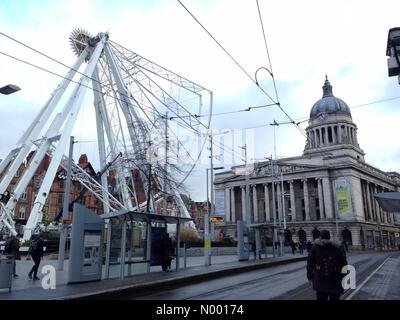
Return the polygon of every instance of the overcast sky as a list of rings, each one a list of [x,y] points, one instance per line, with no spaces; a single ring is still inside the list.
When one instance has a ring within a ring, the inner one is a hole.
[[[351,107],[384,99],[400,97],[400,88],[396,77],[388,78],[385,52],[388,29],[399,25],[400,2],[355,0],[331,1],[296,1],[292,0],[268,1],[259,0],[278,92],[282,107],[294,119],[307,119],[312,106],[322,95],[322,85],[327,74],[332,85],[334,95],[342,99]],[[108,31],[112,40],[213,91],[215,113],[242,109],[271,102],[225,54],[175,0],[157,1],[97,1],[22,1],[1,0],[0,5],[0,31],[13,37],[69,65],[73,64],[76,58],[70,48],[68,37],[74,28],[85,28],[93,34]],[[181,0],[188,8],[243,67],[252,77],[259,67],[269,67],[265,49],[255,0]],[[5,157],[60,81],[56,76],[33,68],[0,54],[0,86],[12,82],[23,89],[14,95],[0,97],[0,159]],[[358,140],[366,155],[367,162],[385,171],[394,170],[400,171],[399,125],[400,115],[399,106],[400,98],[351,109],[353,120],[358,127]],[[274,106],[252,111],[212,117],[212,127],[218,129],[237,129],[268,124],[274,121],[287,121],[285,115]],[[276,128],[277,157],[302,155],[306,139],[291,124]],[[25,49],[0,35],[0,51],[34,63],[53,71],[65,74],[65,68]],[[75,145],[75,160],[82,153],[87,153],[94,164],[98,163],[95,143],[88,132],[89,113],[85,106],[73,132],[79,141],[89,141]],[[254,129],[255,160],[273,154],[273,132],[270,126]],[[192,199],[205,200],[205,165],[197,167],[187,185]],[[266,71],[260,71],[257,76],[261,86],[274,98],[273,85]],[[91,105],[92,97],[87,97],[85,104]],[[233,148],[240,153],[239,142]],[[214,147],[214,153],[222,153]],[[307,128],[307,121],[301,127]]]

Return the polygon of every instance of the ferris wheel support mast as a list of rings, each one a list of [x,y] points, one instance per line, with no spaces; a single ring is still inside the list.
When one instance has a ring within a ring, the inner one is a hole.
[[[104,128],[108,139],[108,144],[111,150],[111,155],[114,159],[117,157],[116,142],[116,138],[114,134],[110,125],[110,121],[107,114],[100,84],[97,67],[94,73],[94,80],[92,81],[94,90],[95,103],[97,127],[97,131],[99,142],[99,152],[100,160],[103,166],[105,166],[106,159],[105,154]],[[124,206],[130,210],[132,210],[133,206],[130,198],[128,188],[127,186],[122,164],[122,158],[117,158],[115,167],[119,189],[121,190]],[[105,175],[102,175],[102,182],[103,186],[107,187],[107,180]]]
[[[95,47],[77,87],[67,103],[68,109],[68,114],[65,113],[66,119],[61,119],[62,122],[65,122],[63,127],[60,131],[60,135],[58,143],[51,160],[50,164],[37,195],[29,218],[25,228],[24,236],[24,240],[30,239],[32,232],[41,220],[41,211],[45,203],[58,168],[69,143],[70,136],[81,106],[87,88],[93,74],[99,58],[103,50],[108,35],[100,32],[99,36],[100,38]],[[47,141],[51,139],[53,137],[47,137]]]
[[[60,83],[42,109],[16,144],[16,148],[14,148],[0,165],[0,174],[12,160],[11,166],[7,170],[2,179],[0,185],[0,193],[4,193],[21,164],[25,159],[32,147],[35,140],[37,139],[47,120],[51,115],[71,81],[71,80],[87,56],[89,51],[88,47],[86,47],[73,66],[66,75],[62,82]]]
[[[108,64],[110,68],[117,87],[122,111],[127,124],[129,136],[131,141],[134,153],[139,156],[140,160],[138,160],[138,166],[143,166],[143,160],[141,160],[145,153],[142,143],[146,140],[147,134],[146,130],[141,120],[135,110],[135,106],[131,94],[125,84],[116,61],[115,56],[107,42],[104,49]],[[139,169],[145,190],[147,190],[148,186],[147,180],[144,174]],[[131,202],[128,190],[124,190],[123,195]],[[150,201],[152,212],[154,209],[153,202]],[[132,116],[136,122],[133,122]],[[137,203],[137,207],[139,208],[139,203]]]

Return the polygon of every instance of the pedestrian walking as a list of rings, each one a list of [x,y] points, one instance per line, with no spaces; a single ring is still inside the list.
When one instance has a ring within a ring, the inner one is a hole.
[[[304,250],[304,247],[302,242],[300,240],[297,244],[297,245],[299,249],[299,253],[302,254],[303,254]]]
[[[20,260],[20,251],[19,253],[20,247],[20,240],[21,236],[22,235],[18,234],[17,235],[13,235],[7,240],[5,245],[4,252],[6,253],[7,257],[11,257],[13,260],[13,274],[14,278],[18,277],[18,275],[16,272],[16,260]]]
[[[328,230],[322,230],[320,234],[320,238],[315,240],[307,260],[307,277],[310,282],[312,282],[313,288],[316,292],[317,300],[339,300],[341,294],[343,293],[342,280],[344,276],[341,272],[342,269],[347,263],[345,251],[341,249],[339,244],[330,240],[330,234]]]
[[[257,258],[256,247],[256,243],[254,240],[251,244],[251,251],[253,252],[254,256],[254,260],[258,259]]]
[[[44,251],[44,242],[42,234],[40,234],[35,237],[32,237],[32,238],[28,253],[31,255],[33,262],[34,260],[34,265],[28,274],[28,278],[35,280],[40,280],[37,274],[39,268],[40,262],[43,257]]]
[[[296,245],[293,240],[292,242],[291,240],[290,245],[291,246],[293,255],[295,254],[296,249]]]

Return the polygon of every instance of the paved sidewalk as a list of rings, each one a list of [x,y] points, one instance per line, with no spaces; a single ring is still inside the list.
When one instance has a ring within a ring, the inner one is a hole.
[[[64,261],[64,271],[57,271],[56,276],[56,290],[44,290],[41,286],[41,280],[35,281],[28,279],[27,275],[34,262],[24,259],[17,261],[17,273],[19,277],[13,280],[12,292],[10,293],[5,289],[0,289],[0,300],[11,300],[26,299],[31,300],[93,298],[121,298],[125,295],[131,294],[136,291],[145,290],[149,290],[157,285],[157,288],[177,285],[183,283],[200,281],[206,278],[220,277],[236,273],[267,267],[273,265],[288,263],[292,261],[302,260],[306,260],[306,255],[291,255],[286,254],[285,256],[276,258],[268,257],[267,259],[239,262],[236,255],[224,256],[212,256],[212,266],[204,266],[204,256],[187,258],[187,268],[183,268],[184,264],[183,257],[181,260],[181,269],[176,272],[172,263],[173,272],[162,272],[160,266],[151,267],[151,273],[146,273],[143,265],[142,269],[134,266],[133,275],[122,280],[118,278],[107,280],[77,284],[67,285],[68,277],[68,261]],[[41,263],[41,267],[45,265],[54,265],[57,269],[57,260],[49,260],[45,258]],[[110,273],[117,276],[117,269]],[[41,273],[37,275],[41,278]]]

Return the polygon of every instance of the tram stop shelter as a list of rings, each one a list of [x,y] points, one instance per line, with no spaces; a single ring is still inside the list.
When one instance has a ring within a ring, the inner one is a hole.
[[[179,253],[180,235],[180,226],[185,223],[194,220],[189,218],[162,215],[158,214],[122,210],[99,215],[106,222],[105,237],[106,241],[105,260],[105,279],[116,278],[124,279],[126,277],[134,274],[150,272],[151,266],[161,265],[162,246],[161,248],[162,237],[168,230],[168,226],[175,228],[175,267],[177,272],[180,268],[180,257]]]
[[[274,258],[275,256],[275,242],[276,242],[274,229],[278,229],[279,232],[279,227],[267,222],[262,222],[258,223],[248,224],[247,227],[253,230],[254,230],[254,240],[256,245],[256,249],[257,253],[261,253],[262,251],[262,239],[263,237],[266,241],[266,238],[270,238],[272,242],[272,250]],[[265,250],[267,250],[267,245],[265,242]]]

